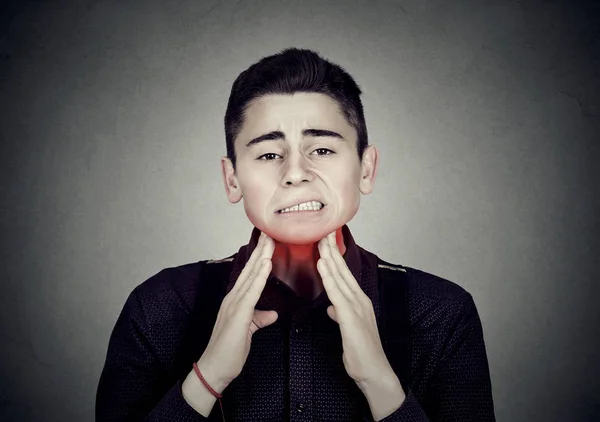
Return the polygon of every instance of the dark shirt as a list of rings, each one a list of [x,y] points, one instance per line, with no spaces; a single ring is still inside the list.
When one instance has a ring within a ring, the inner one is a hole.
[[[185,421],[222,420],[220,405],[217,401],[207,419],[198,413],[182,398],[181,386],[183,381],[201,355],[210,337],[222,298],[231,290],[256,245],[260,231],[254,228],[248,245],[242,246],[237,253],[221,261],[231,261],[231,271],[226,280],[203,279],[200,267],[215,261],[204,261],[163,270],[134,289],[128,297],[110,338],[106,361],[99,383],[96,400],[96,421]],[[280,316],[275,323],[256,332],[253,336],[249,355],[241,373],[223,392],[222,402],[226,421],[352,421],[373,420],[365,396],[346,372],[342,358],[343,349],[339,327],[325,312],[331,303],[325,291],[313,300],[300,298],[286,283],[270,275],[255,309],[276,310]],[[495,421],[488,364],[480,319],[471,295],[458,285],[434,275],[407,267],[401,267],[407,273],[410,344],[410,385],[402,385],[407,397],[400,407],[381,421],[472,421]],[[372,301],[376,319],[380,321],[377,256],[357,245],[346,225],[342,228],[346,247],[344,260],[363,291]],[[205,283],[221,284],[220,300],[211,302],[197,293]]]

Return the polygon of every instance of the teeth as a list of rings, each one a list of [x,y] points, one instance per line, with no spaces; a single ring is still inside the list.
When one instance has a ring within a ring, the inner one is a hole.
[[[296,205],[292,207],[286,208],[284,210],[280,210],[279,213],[283,213],[287,212],[296,211],[315,210],[313,211],[319,210],[324,206],[323,204],[317,201],[309,201],[311,202],[307,202]]]

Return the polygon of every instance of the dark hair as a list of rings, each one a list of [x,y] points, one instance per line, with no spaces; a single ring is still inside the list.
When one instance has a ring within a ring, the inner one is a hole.
[[[236,157],[234,147],[234,141],[241,129],[246,109],[253,100],[264,95],[275,94],[292,94],[297,92],[320,93],[328,95],[338,103],[342,112],[348,123],[357,130],[357,150],[359,159],[362,160],[364,150],[368,144],[367,128],[360,96],[362,92],[352,77],[340,66],[330,62],[319,56],[316,52],[306,49],[288,48],[277,54],[265,57],[241,73],[233,83],[224,119],[226,140],[227,156],[232,161],[234,170],[236,166]]]

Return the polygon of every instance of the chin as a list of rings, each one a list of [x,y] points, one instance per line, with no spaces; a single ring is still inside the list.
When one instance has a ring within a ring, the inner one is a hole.
[[[300,245],[307,245],[316,243],[335,229],[333,227],[329,230],[321,227],[316,227],[308,231],[306,227],[299,226],[298,228],[286,227],[266,228],[262,231],[275,240],[282,243]]]

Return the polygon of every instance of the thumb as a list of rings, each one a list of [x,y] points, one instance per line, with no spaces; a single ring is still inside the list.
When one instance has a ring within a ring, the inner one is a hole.
[[[278,313],[275,311],[255,310],[253,320],[252,319],[253,324],[250,325],[250,329],[252,334],[259,329],[266,327],[274,323],[278,318]]]
[[[335,307],[332,305],[330,305],[327,309],[327,313],[329,317],[339,324]]]

